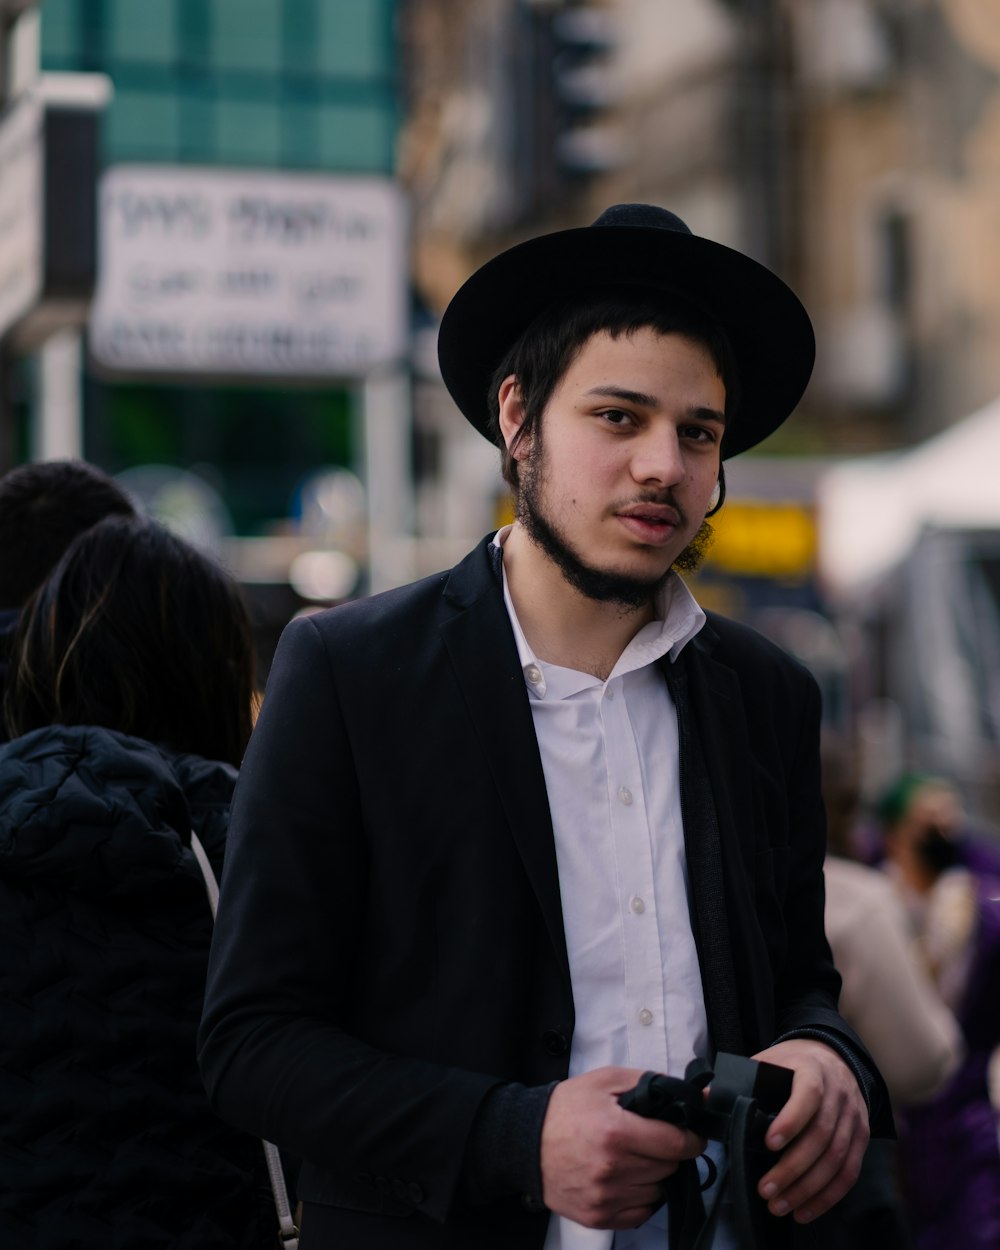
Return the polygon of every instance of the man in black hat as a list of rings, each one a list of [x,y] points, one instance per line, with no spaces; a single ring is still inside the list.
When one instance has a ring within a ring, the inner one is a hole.
[[[707,1145],[691,1132],[623,1110],[617,1099],[651,1069],[682,1075],[689,1060],[727,1052],[760,1057],[795,1071],[791,1097],[768,1131],[769,1155],[754,1175],[768,1246],[816,1244],[813,1225],[853,1184],[870,1130],[892,1131],[883,1085],[863,1047],[835,1010],[839,983],[823,932],[823,823],[818,764],[819,695],[807,672],[756,633],[698,608],[675,570],[694,565],[724,491],[722,458],[757,444],[793,410],[811,373],[814,340],[807,315],[786,285],[747,257],[692,234],[676,216],[647,206],[616,206],[588,227],[536,238],[496,257],[470,278],[444,313],[438,349],[445,383],[466,417],[500,446],[517,518],[448,573],[291,624],[283,635],[237,792],[201,1041],[202,1071],[220,1114],[300,1155],[305,1246],[620,1249],[689,1245],[700,1214],[693,1160]],[[715,1246],[738,1244],[723,1210]],[[701,1175],[727,1165],[714,1142]]]

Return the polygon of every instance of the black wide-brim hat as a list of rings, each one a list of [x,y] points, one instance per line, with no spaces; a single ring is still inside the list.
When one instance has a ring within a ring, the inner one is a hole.
[[[443,316],[437,345],[444,384],[464,416],[487,438],[496,438],[490,424],[488,393],[496,369],[521,334],[552,303],[608,287],[633,286],[681,298],[704,311],[724,329],[732,345],[738,371],[740,402],[724,436],[722,454],[725,459],[760,443],[791,414],[806,388],[815,359],[815,340],[809,316],[791,289],[769,269],[738,251],[693,234],[681,219],[663,208],[629,203],[608,208],[592,225],[538,236],[502,252],[477,270],[454,295]]]

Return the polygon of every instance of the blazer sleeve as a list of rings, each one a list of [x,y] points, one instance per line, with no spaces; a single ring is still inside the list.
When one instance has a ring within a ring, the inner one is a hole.
[[[789,774],[789,877],[784,895],[788,954],[779,982],[777,1040],[793,1037],[811,1037],[829,1044],[852,1069],[868,1103],[872,1133],[877,1136],[894,1136],[889,1096],[881,1073],[860,1037],[838,1010],[841,980],[836,969],[825,930],[824,864],[826,852],[826,822],[820,770],[821,697],[814,677],[800,669],[803,685],[802,715],[795,728],[794,761]]]
[[[824,929],[825,816],[820,773],[821,696],[817,682],[805,667],[748,627],[711,615],[703,644],[694,641],[696,695],[720,819],[731,936],[745,1041],[755,1052],[790,1037],[811,1037],[832,1047],[852,1069],[868,1102],[873,1132],[892,1135],[892,1127],[884,1085],[864,1045],[836,1009],[841,985]]]
[[[263,707],[242,767],[233,807],[199,1043],[200,1066],[214,1109],[226,1120],[272,1141],[329,1173],[387,1184],[432,1218],[444,1220],[456,1198],[466,1143],[479,1107],[497,1078],[380,1051],[349,1031],[352,976],[356,975],[366,896],[366,838],[350,742],[327,647],[310,617],[287,626],[275,655]]]

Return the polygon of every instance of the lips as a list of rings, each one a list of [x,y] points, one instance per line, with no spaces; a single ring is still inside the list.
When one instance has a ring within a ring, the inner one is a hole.
[[[617,515],[623,518],[633,518],[649,523],[676,526],[680,523],[680,518],[676,509],[669,505],[646,503],[638,503],[618,510]]]
[[[628,532],[645,544],[657,545],[668,541],[682,522],[677,510],[667,505],[645,504],[635,504],[616,512],[616,517]]]

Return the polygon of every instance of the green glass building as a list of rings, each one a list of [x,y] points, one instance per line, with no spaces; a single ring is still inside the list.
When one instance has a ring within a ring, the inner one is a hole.
[[[103,164],[144,163],[386,176],[393,174],[400,107],[394,0],[41,0],[41,58],[43,71],[98,71],[109,75],[115,91],[103,124]],[[200,469],[213,479],[242,534],[262,533],[288,514],[297,483],[316,466],[352,463],[353,389],[340,384],[295,386],[279,380],[216,385],[197,380],[125,380],[102,377],[88,365],[84,385],[84,455],[111,472],[150,462]]]

